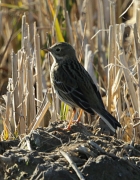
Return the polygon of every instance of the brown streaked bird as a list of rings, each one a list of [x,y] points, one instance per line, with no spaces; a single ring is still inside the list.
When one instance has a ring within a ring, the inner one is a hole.
[[[71,129],[70,128],[75,112],[75,108],[78,107],[92,115],[94,114],[94,112],[98,114],[101,118],[109,127],[114,133],[117,128],[117,127],[121,127],[120,123],[106,110],[99,92],[90,75],[78,61],[76,57],[76,54],[74,49],[70,44],[63,42],[59,43],[57,43],[45,50],[50,52],[52,57],[54,61],[51,68],[51,80],[54,88],[60,99],[73,108],[73,113],[67,129]],[[82,113],[80,110],[80,114],[77,120],[78,121],[80,121],[80,117]]]

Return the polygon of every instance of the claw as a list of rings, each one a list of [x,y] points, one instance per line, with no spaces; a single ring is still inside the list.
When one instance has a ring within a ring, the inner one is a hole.
[[[61,130],[70,131],[71,129],[71,125],[74,123],[75,124],[80,122],[80,120],[83,110],[81,110],[77,119],[78,120],[73,120],[76,110],[74,108],[73,111],[71,118],[67,127],[65,128],[61,128]]]
[[[65,131],[70,131],[71,130],[71,126],[68,125],[68,126],[62,129]]]

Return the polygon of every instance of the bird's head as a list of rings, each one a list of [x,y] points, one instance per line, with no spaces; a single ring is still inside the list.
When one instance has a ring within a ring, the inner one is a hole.
[[[69,44],[64,42],[60,42],[62,43],[57,43],[50,47],[51,48],[45,49],[43,50],[50,52],[54,60],[59,63],[60,61],[64,61],[65,60],[70,59],[69,56],[71,57],[75,56],[75,51],[73,47]]]

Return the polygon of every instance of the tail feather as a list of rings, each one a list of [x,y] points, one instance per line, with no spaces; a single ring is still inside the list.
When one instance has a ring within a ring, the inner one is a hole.
[[[97,112],[96,110],[96,112],[101,118],[109,127],[113,132],[115,132],[117,128],[117,127],[121,127],[121,125],[109,112],[104,109],[102,109],[102,110]]]

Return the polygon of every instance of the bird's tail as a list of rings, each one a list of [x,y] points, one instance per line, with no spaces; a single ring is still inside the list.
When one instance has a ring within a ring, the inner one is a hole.
[[[96,112],[101,118],[109,127],[113,132],[115,132],[117,128],[117,127],[121,127],[121,125],[109,112],[104,109],[100,110],[102,111],[96,111]]]

